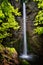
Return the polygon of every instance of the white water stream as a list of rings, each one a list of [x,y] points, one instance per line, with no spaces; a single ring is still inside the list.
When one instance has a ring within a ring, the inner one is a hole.
[[[26,34],[26,6],[24,1],[23,6],[23,35],[24,39],[23,42],[24,40],[23,45],[24,43],[23,47],[24,45],[23,50],[23,54],[19,56],[21,57],[19,58],[25,59],[29,59],[27,60],[31,61],[35,58],[33,57],[36,57],[36,55],[30,54],[28,56],[27,51],[27,45]]]
[[[23,35],[24,39],[24,45],[23,54],[26,55],[27,55],[27,45],[26,34],[26,6],[24,2],[23,5],[23,33],[24,37]]]

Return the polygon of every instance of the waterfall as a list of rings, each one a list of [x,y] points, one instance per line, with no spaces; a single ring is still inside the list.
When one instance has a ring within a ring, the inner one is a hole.
[[[27,55],[27,46],[26,35],[26,6],[24,2],[23,5],[23,33],[24,37],[23,35],[24,39],[24,47],[23,54],[26,55]]]
[[[27,46],[26,33],[26,6],[24,1],[23,3],[23,35],[24,39],[23,42],[24,40],[23,45],[24,43],[23,50],[23,54],[19,56],[20,58],[25,59],[31,61],[35,61],[35,59],[37,56],[38,55],[30,54],[28,56],[27,51]]]

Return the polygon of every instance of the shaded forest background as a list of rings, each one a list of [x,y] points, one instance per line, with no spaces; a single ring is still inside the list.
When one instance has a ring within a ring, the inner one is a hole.
[[[23,10],[22,8],[23,4],[19,1],[13,0],[9,0],[10,3],[9,4],[7,3],[7,5],[5,4],[4,7],[6,5],[7,6],[8,4],[9,8],[10,7],[7,11],[2,8],[4,8],[2,3],[4,1],[4,2],[8,2],[7,0],[1,0],[3,1],[0,0],[0,6],[1,4],[0,9],[0,11],[2,15],[0,15],[0,30],[1,30],[0,33],[0,65],[19,65],[20,64],[18,56],[20,56],[18,55],[22,52],[21,43],[22,45],[23,33],[23,16],[22,18]],[[42,23],[43,24],[42,22],[41,24],[41,26],[39,21],[37,25],[38,26],[34,26],[34,21],[36,16],[40,10],[43,10],[43,9],[39,7],[39,9],[37,4],[38,3],[31,0],[26,3],[26,7],[27,19],[26,17],[27,21],[26,24],[27,22],[27,40],[28,44],[27,42],[28,46],[28,50],[30,50],[30,53],[33,53],[39,56],[39,62],[36,64],[39,65],[43,64],[43,33],[42,29],[43,30],[42,28],[41,33],[42,31],[41,35],[40,32],[38,30],[35,34],[34,32],[34,29],[39,26],[39,24],[41,28],[42,27],[43,27]],[[40,18],[38,15],[39,19],[40,19]],[[38,20],[38,18],[35,19]],[[39,20],[42,21],[42,20],[43,19]],[[3,25],[4,23],[4,27]],[[39,32],[39,33],[38,35],[38,32]],[[1,11],[2,10],[2,12]]]

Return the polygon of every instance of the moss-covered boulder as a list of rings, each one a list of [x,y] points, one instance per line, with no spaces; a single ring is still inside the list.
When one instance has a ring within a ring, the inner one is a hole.
[[[16,48],[4,47],[1,43],[0,46],[0,64],[3,65],[3,64],[6,65],[11,65],[9,64],[14,65],[18,65],[19,63],[18,58],[18,54],[16,50],[14,49]]]

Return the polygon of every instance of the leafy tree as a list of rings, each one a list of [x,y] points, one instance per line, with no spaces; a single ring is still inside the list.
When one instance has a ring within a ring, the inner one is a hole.
[[[18,8],[15,9],[10,3],[10,2],[7,1],[9,0],[2,0],[1,4],[0,5],[0,39],[6,38],[8,36],[13,35],[10,33],[10,29],[18,30],[20,26],[18,24],[15,18],[15,16],[20,16],[21,14],[22,13],[18,12]]]
[[[35,33],[37,33],[41,35],[42,33],[43,35],[43,0],[35,0],[33,1],[37,2],[37,7],[38,5],[39,11],[37,15],[36,15],[34,23],[36,23],[34,25],[36,26]]]

